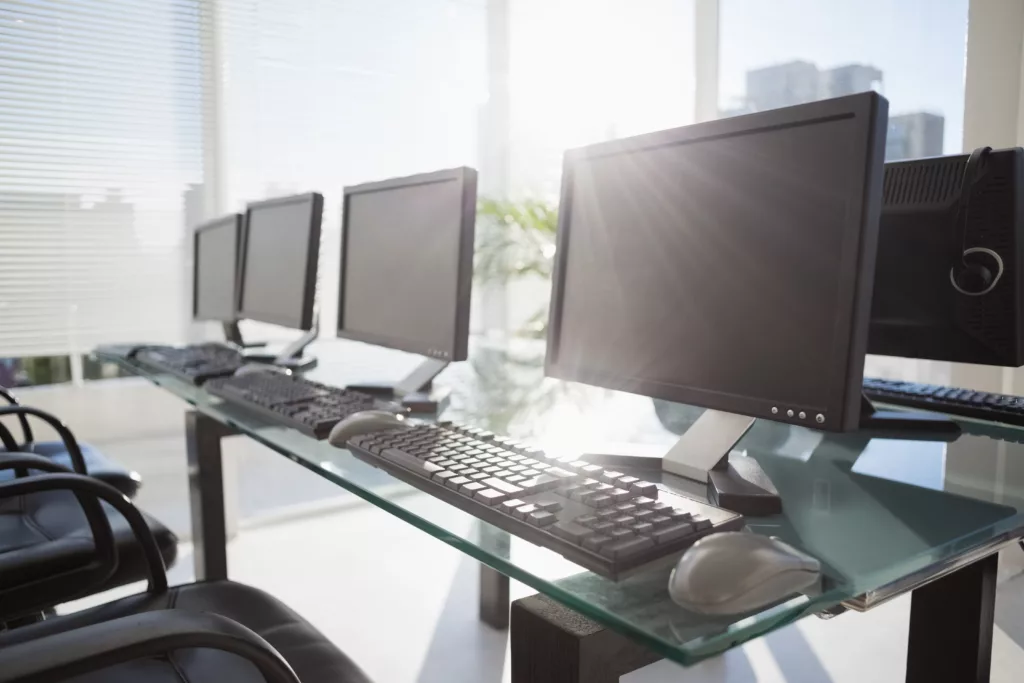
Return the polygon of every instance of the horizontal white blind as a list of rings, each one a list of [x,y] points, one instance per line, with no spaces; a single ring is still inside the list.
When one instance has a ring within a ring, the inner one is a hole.
[[[202,153],[201,0],[6,0],[0,4],[0,357],[83,353],[100,343],[146,340],[179,341],[190,313],[185,264],[187,225],[201,214]]]

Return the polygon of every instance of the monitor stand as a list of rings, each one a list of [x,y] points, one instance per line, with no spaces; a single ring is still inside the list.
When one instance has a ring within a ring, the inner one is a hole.
[[[222,325],[225,338],[226,341],[241,349],[265,347],[267,342],[245,342],[242,335],[237,321],[224,321]]]
[[[427,358],[407,376],[395,384],[350,384],[346,388],[386,399],[400,399],[401,403],[414,414],[437,414],[446,408],[450,399],[450,388],[433,386],[433,379],[450,365],[447,361]]]
[[[296,372],[312,369],[318,364],[315,356],[303,356],[304,349],[318,337],[319,329],[316,323],[312,328],[277,354],[264,353],[254,354],[248,354],[244,356],[246,362],[271,364],[277,367]]]
[[[714,410],[705,410],[664,456],[657,458],[599,454],[588,454],[581,457],[585,461],[613,468],[650,470],[660,470],[663,474],[661,483],[685,493],[697,494],[699,485],[703,485],[707,499],[714,505],[749,516],[767,516],[782,513],[782,504],[778,492],[757,461],[750,457],[729,458],[730,452],[753,425],[755,418]],[[686,480],[674,482],[666,474]]]
[[[959,438],[962,431],[959,425],[947,416],[935,413],[903,411],[899,410],[887,411],[877,410],[868,398],[862,395],[861,402],[861,413],[859,434],[871,437],[891,439],[940,441],[952,442]]]

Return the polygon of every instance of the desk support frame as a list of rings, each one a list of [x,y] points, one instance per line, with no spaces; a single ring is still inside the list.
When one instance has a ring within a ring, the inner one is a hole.
[[[196,581],[227,579],[227,528],[224,498],[224,484],[221,439],[237,433],[229,427],[196,410],[190,410],[185,413],[186,435],[186,447],[188,468],[192,533],[194,549],[194,572]]]

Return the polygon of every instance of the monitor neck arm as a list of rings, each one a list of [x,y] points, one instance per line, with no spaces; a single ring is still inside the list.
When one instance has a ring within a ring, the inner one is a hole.
[[[313,324],[310,329],[297,339],[283,348],[274,362],[283,364],[290,360],[301,358],[304,349],[317,339],[319,335],[319,317],[318,312],[314,312]]]
[[[408,375],[394,385],[394,394],[400,397],[416,393],[427,392],[431,387],[433,379],[449,366],[448,361],[431,358],[427,358]]]
[[[245,348],[245,344],[237,320],[236,320],[222,322],[224,336],[226,341],[240,348]]]

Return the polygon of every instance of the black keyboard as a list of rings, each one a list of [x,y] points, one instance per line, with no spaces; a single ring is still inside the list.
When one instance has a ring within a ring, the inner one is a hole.
[[[129,356],[135,361],[159,372],[166,372],[198,385],[210,379],[232,375],[244,364],[245,359],[239,350],[219,343],[205,343],[182,347],[152,346],[140,348]]]
[[[230,377],[211,380],[204,387],[209,393],[254,412],[283,426],[291,427],[317,439],[324,439],[338,422],[354,413],[369,410],[387,410],[397,413],[406,412],[399,404],[379,400],[367,394],[327,385],[275,371],[248,372]]]
[[[938,412],[1024,427],[1024,398],[964,389],[885,379],[864,378],[863,391],[870,400],[924,410]]]
[[[580,461],[566,462],[548,457],[542,452],[480,430],[443,423],[399,428],[355,437],[347,444],[355,455],[403,480],[490,523],[542,547],[546,547],[599,574],[616,579],[654,561],[678,554],[697,540],[711,533],[742,528],[743,516],[665,491],[659,485]]]

